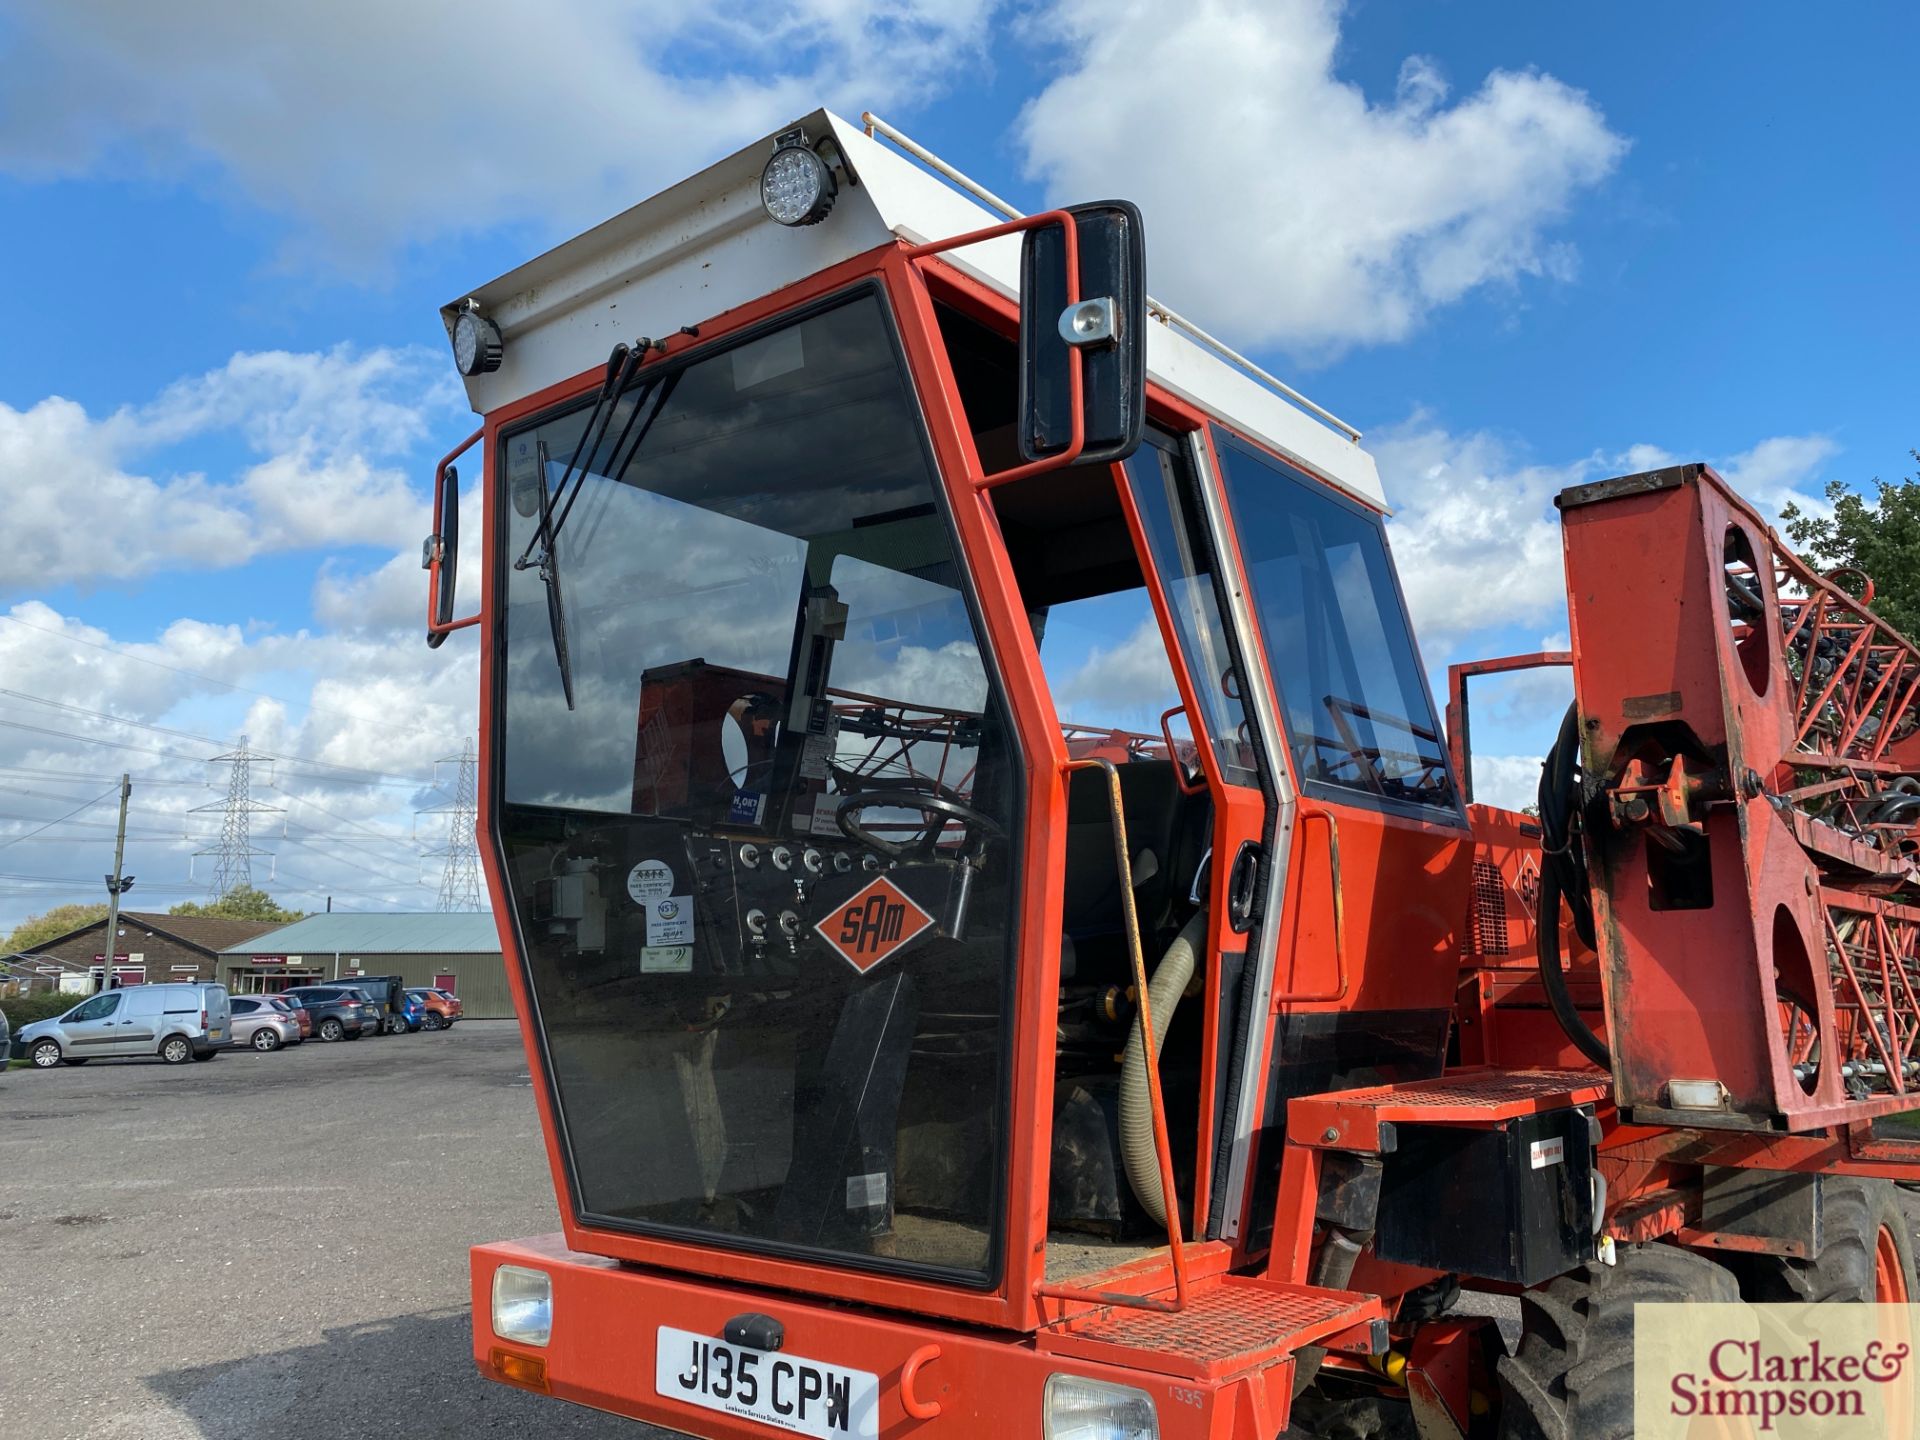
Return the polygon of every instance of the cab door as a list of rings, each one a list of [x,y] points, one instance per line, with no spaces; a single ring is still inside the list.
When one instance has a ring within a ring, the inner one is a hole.
[[[1265,675],[1248,692],[1282,799],[1262,900],[1247,1067],[1253,1080],[1234,1095],[1241,1140],[1231,1167],[1228,1236],[1263,1250],[1271,1230],[1287,1105],[1292,1096],[1437,1075],[1443,1066],[1471,853],[1463,809],[1388,547],[1383,514],[1248,440],[1216,427],[1209,435],[1207,497],[1231,532],[1242,602],[1236,618]]]
[[[1184,724],[1214,802],[1210,850],[1192,884],[1192,895],[1208,908],[1208,950],[1218,961],[1209,971],[1202,1045],[1209,1062],[1200,1104],[1193,1232],[1218,1238],[1225,1220],[1226,1183],[1236,1129],[1229,1101],[1241,1079],[1249,1017],[1247,956],[1257,921],[1260,883],[1274,842],[1273,823],[1279,808],[1271,777],[1263,774],[1254,722],[1245,703],[1247,661],[1229,618],[1229,563],[1209,526],[1201,489],[1199,436],[1154,426],[1124,468],[1124,491],[1137,546],[1177,648]]]

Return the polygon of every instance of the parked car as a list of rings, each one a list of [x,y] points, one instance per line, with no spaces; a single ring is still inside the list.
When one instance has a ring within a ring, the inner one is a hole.
[[[382,1033],[402,1033],[411,1028],[404,1018],[406,988],[400,975],[360,975],[344,976],[341,982],[364,990],[379,1008]]]
[[[463,1014],[463,1003],[450,992],[430,987],[415,987],[409,989],[408,993],[419,998],[425,1010],[420,1027],[429,1031],[450,1028]]]
[[[420,997],[412,990],[403,988],[400,994],[400,1008],[389,1016],[389,1033],[416,1033],[425,1028],[426,1008]]]
[[[273,994],[263,997],[272,1004],[286,1011],[294,1017],[299,1028],[302,1039],[311,1038],[313,1027],[312,1015],[296,996],[290,997],[283,994]]]
[[[93,995],[60,1016],[24,1026],[15,1045],[39,1070],[62,1064],[83,1064],[94,1058],[156,1056],[171,1064],[211,1058],[230,1042],[231,1000],[224,986],[205,983],[168,983],[130,986]]]
[[[361,992],[343,985],[322,985],[292,987],[281,994],[283,998],[297,998],[310,1013],[315,1033],[323,1042],[358,1038],[375,1030],[379,1022],[371,1004]]]
[[[9,1025],[4,1009],[0,1009],[0,1070],[6,1069],[6,1061],[11,1055],[11,1045]]]
[[[232,1044],[269,1052],[301,1041],[299,1025],[291,1009],[275,1004],[265,997],[232,997]]]

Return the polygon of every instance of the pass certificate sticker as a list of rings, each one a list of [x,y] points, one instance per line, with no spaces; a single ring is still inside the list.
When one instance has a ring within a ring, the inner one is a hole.
[[[668,897],[673,891],[673,871],[666,862],[656,859],[645,859],[633,866],[627,878],[627,892],[635,904],[646,908],[650,902]]]
[[[666,947],[689,946],[693,943],[694,929],[692,897],[687,895],[668,895],[648,902],[646,912],[646,947]]]

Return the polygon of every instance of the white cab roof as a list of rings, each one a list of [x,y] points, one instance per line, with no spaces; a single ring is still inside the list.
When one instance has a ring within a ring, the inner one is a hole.
[[[759,199],[759,176],[776,138],[768,136],[506,274],[457,298],[441,310],[447,327],[469,296],[500,329],[505,341],[502,368],[464,381],[474,411],[484,414],[572,376],[601,368],[616,341],[666,337],[890,241],[939,239],[1003,222],[1000,216],[862,129],[822,109],[797,122],[815,144],[831,133],[859,183],[841,186],[832,214],[816,225],[789,229],[768,218]],[[1362,447],[1180,331],[1150,321],[1146,366],[1153,381],[1378,507],[1386,504],[1374,459]],[[1006,296],[1018,294],[1019,240],[1015,235],[946,253],[947,260]],[[1153,217],[1147,214],[1148,268],[1151,277]]]

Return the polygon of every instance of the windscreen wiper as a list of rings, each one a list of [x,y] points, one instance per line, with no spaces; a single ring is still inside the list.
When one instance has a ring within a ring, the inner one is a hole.
[[[547,481],[548,456],[545,441],[536,444],[536,460],[539,468],[540,526],[535,540],[545,538],[537,565],[545,588],[552,643],[568,711],[575,709],[567,630],[556,549],[551,538],[552,498]],[[526,568],[526,556],[516,563],[516,568]]]

